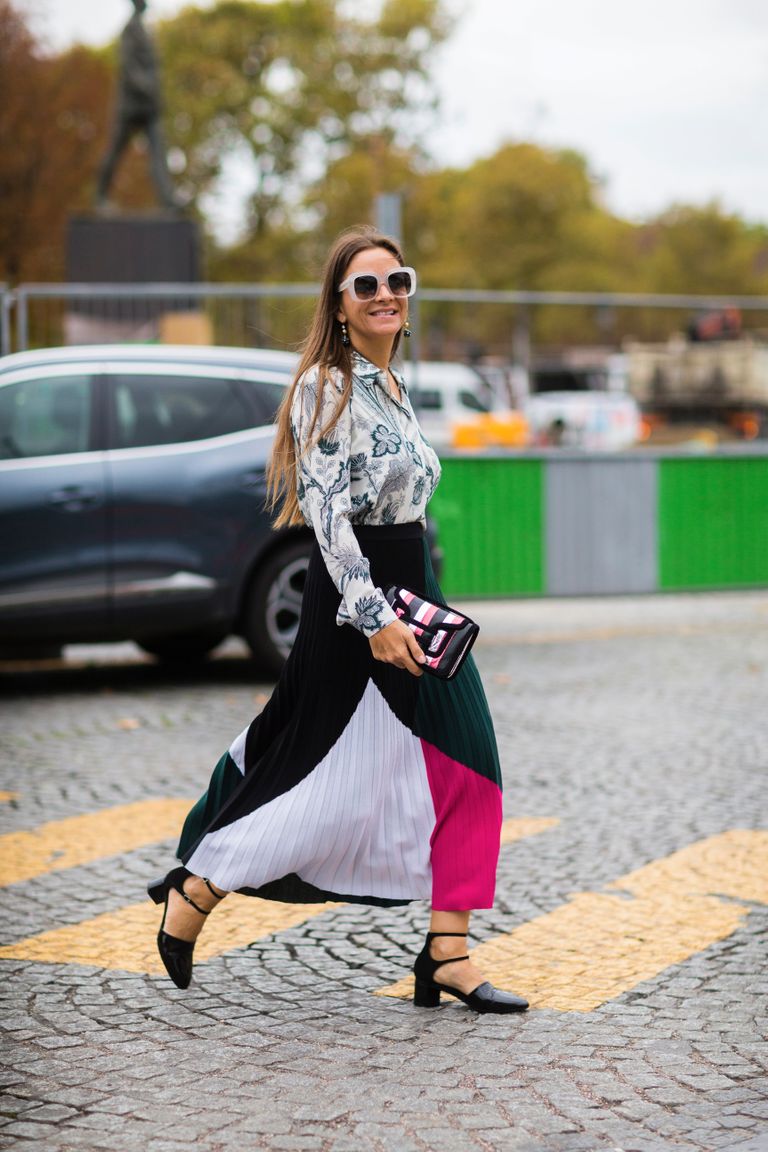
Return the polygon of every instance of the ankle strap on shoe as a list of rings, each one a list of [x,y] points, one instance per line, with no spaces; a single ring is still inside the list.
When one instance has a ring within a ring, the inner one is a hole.
[[[204,916],[208,915],[210,910],[205,910],[199,907],[191,897],[184,890],[181,885],[177,890],[185,901],[199,913]]]
[[[183,878],[181,882],[175,885],[176,889],[185,901],[199,913],[204,916],[208,916],[212,909],[202,909],[183,888]],[[207,878],[201,877],[202,879],[217,902],[225,897],[216,893]]]
[[[427,932],[427,950],[431,964],[433,965],[433,973],[441,967],[447,964],[470,959],[468,955],[450,957],[443,959],[437,959],[432,955],[430,946],[433,939],[441,937],[446,937],[465,938],[467,933],[453,932]]]
[[[202,877],[203,881],[206,885],[212,896],[218,901],[222,900],[226,894],[226,892],[221,894],[216,891],[210,881],[207,877]]]
[[[433,973],[441,967],[451,963],[467,960],[470,960],[468,955],[452,957],[442,960],[438,960],[430,955],[430,959],[433,966]]]

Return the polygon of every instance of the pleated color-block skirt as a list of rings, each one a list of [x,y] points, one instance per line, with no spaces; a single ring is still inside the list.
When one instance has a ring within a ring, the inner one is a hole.
[[[286,902],[347,901],[386,906],[423,898],[440,910],[466,910],[492,906],[501,825],[501,780],[495,736],[479,675],[471,656],[453,680],[445,682],[426,674],[419,677],[373,659],[368,639],[349,625],[336,625],[339,597],[316,544],[310,560],[297,639],[265,710],[237,737],[215,768],[208,789],[185,821],[178,854],[190,872],[208,877],[218,888]],[[398,582],[443,603],[420,524],[357,527],[356,534],[377,586]]]

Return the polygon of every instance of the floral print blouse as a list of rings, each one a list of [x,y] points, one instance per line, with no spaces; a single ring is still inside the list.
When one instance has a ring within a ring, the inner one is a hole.
[[[368,560],[363,555],[351,525],[399,524],[425,520],[425,510],[440,478],[440,464],[434,451],[421,434],[402,376],[393,370],[402,395],[399,401],[393,397],[384,372],[355,351],[352,358],[353,383],[350,399],[333,430],[318,440],[317,434],[332,415],[344,386],[340,372],[319,381],[317,369],[309,369],[295,391],[291,412],[291,424],[297,450],[297,496],[304,519],[314,529],[327,569],[341,595],[337,624],[351,624],[369,637],[396,619],[381,590],[372,583]],[[319,386],[322,390],[322,408],[310,439],[309,433]]]

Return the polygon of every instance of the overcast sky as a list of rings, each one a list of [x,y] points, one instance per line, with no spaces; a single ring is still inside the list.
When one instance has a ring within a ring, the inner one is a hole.
[[[437,162],[462,166],[495,150],[505,139],[532,139],[543,145],[572,147],[584,152],[603,183],[606,205],[628,218],[642,219],[677,201],[701,204],[713,199],[750,220],[768,224],[768,163],[764,117],[768,108],[768,0],[573,0],[448,0],[459,20],[452,39],[436,56],[433,69],[442,97],[441,123],[429,142]],[[131,10],[128,0],[18,0],[35,15],[35,27],[55,49],[77,40],[97,44],[115,38]],[[183,6],[181,0],[150,0],[149,16],[170,15]]]

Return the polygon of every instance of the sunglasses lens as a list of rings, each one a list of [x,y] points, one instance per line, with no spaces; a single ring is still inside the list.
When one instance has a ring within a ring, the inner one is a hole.
[[[378,282],[375,276],[369,275],[361,275],[354,278],[353,286],[356,297],[360,300],[371,300],[375,298],[378,290]]]
[[[391,292],[394,296],[408,296],[411,291],[411,286],[412,282],[410,273],[406,271],[394,271],[388,275],[388,285]]]

